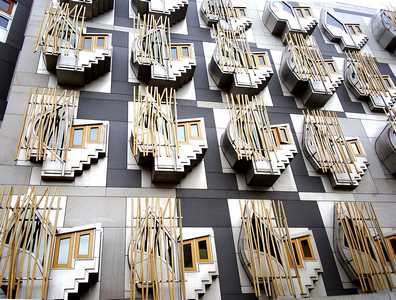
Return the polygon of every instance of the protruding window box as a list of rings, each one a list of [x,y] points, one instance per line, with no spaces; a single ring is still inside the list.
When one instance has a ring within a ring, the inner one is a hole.
[[[317,252],[312,232],[307,230],[289,228],[283,205],[280,201],[260,200],[239,200],[242,221],[238,241],[238,250],[241,263],[252,284],[256,297],[264,296],[277,298],[282,297],[309,297],[309,291],[312,286],[312,279],[318,278],[322,270],[319,256]]]
[[[169,22],[167,18],[161,18],[157,20],[151,14],[137,21],[137,32],[132,49],[131,58],[131,65],[137,79],[146,84],[150,85],[154,85],[161,88],[170,87],[178,89],[188,82],[192,80],[196,65],[193,43],[171,43]]]
[[[396,53],[396,10],[385,10],[381,9],[378,13],[373,16],[371,22],[371,29],[374,36],[378,43],[385,49],[392,53]]]
[[[337,258],[340,264],[352,282],[358,286],[362,293],[377,293],[381,291],[388,291],[393,289],[396,283],[395,276],[395,252],[394,234],[385,236],[380,226],[381,220],[378,220],[374,209],[370,202],[337,202],[334,207],[334,250]]]
[[[69,295],[78,294],[79,284],[83,284],[94,283],[98,281],[101,261],[101,251],[103,230],[99,224],[76,227],[59,229],[56,235],[53,264],[51,268],[48,299],[66,299]]]
[[[166,89],[160,93],[157,88],[150,87],[145,90],[141,88],[135,90],[135,102],[133,106],[134,111],[133,128],[131,135],[131,149],[137,163],[140,165],[152,168],[152,182],[177,183],[183,178],[202,160],[208,147],[206,136],[204,118],[180,119],[176,119],[176,102],[175,91]]]
[[[390,107],[389,106],[385,108],[385,112],[387,116],[388,120],[388,124],[384,128],[378,137],[375,143],[375,149],[378,156],[380,160],[385,166],[391,174],[396,175],[396,108],[394,105]]]
[[[315,17],[313,16],[311,8],[307,6],[301,6],[293,4],[287,1],[267,1],[262,18],[264,24],[268,29],[272,33],[283,38],[289,33],[301,33],[305,35],[311,35],[318,23]]]
[[[200,12],[202,18],[206,24],[210,27],[217,25],[222,26],[226,24],[235,30],[241,28],[246,30],[250,28],[252,24],[251,20],[247,16],[247,8],[242,6],[237,7],[233,5],[232,0],[204,0],[201,5]]]
[[[251,52],[249,44],[246,38],[244,30],[239,30],[235,31],[229,30],[224,30],[218,25],[216,35],[217,42],[209,67],[209,71],[212,78],[218,87],[230,93],[239,94],[255,95],[261,92],[267,85],[273,74],[273,70],[270,61],[268,51],[256,52]]]
[[[107,12],[113,9],[114,4],[114,0],[60,0],[61,5],[62,4],[67,2],[72,9],[75,6],[85,7],[85,16],[87,19],[91,19]]]
[[[334,10],[326,9],[321,9],[321,24],[324,32],[330,41],[338,43],[342,50],[360,50],[366,44],[368,40],[368,36],[364,33],[360,25],[356,23],[345,23],[338,19]]]
[[[82,25],[84,21],[84,10],[79,5],[69,9],[69,4],[56,5],[52,2],[45,14],[37,42],[36,47],[36,51],[41,51],[47,70],[55,74],[59,85],[74,86],[82,86],[92,81],[109,72],[111,68],[111,56],[112,52],[111,43],[111,35],[98,33],[86,33]]]
[[[170,24],[171,26],[185,19],[188,7],[188,0],[128,0],[135,13],[141,15],[149,14],[153,16],[157,19],[161,17],[163,18],[165,17],[169,18]]]
[[[230,121],[226,129],[221,138],[221,148],[226,158],[230,165],[235,171],[245,173],[246,182],[249,185],[272,186],[293,158],[297,151],[291,132],[289,124],[284,124],[270,125],[263,98],[254,97],[251,99],[246,95],[231,95],[228,97],[229,105]]]
[[[372,111],[381,112],[388,106],[392,106],[396,99],[396,88],[390,76],[382,75],[379,69],[375,58],[368,54],[364,54],[360,52],[352,51],[346,53],[347,58],[344,63],[344,71],[345,81],[350,91],[354,94],[356,98],[360,99],[366,102]]]
[[[358,137],[345,137],[335,113],[323,111],[307,111],[304,118],[303,145],[303,150],[308,160],[315,170],[324,174],[328,174],[330,182],[333,188],[350,189],[356,188],[361,180],[367,169],[368,164],[367,157],[361,142]]]
[[[1,0],[0,13],[0,43],[6,43],[9,31],[11,27],[15,13],[16,10],[18,5],[16,0]]]
[[[41,174],[41,178],[47,180],[74,180],[75,176],[81,175],[84,170],[89,168],[92,163],[96,163],[99,159],[105,156],[107,151],[108,131],[108,122],[103,121],[74,119],[77,107],[77,96],[76,92],[68,91],[59,92],[54,89],[42,90],[39,89],[32,94],[27,109],[17,149],[16,159],[20,165],[28,161],[42,164]]]
[[[301,99],[304,105],[308,107],[320,107],[326,104],[327,100],[334,94],[343,81],[343,75],[338,69],[333,59],[324,59],[313,37],[307,37],[303,35],[293,34],[286,37],[287,44],[283,52],[280,69],[280,77],[283,83],[289,91]]]

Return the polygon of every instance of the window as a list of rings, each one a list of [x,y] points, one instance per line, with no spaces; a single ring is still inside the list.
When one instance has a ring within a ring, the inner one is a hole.
[[[171,46],[171,58],[174,60],[180,60],[191,57],[191,45],[187,44],[182,44],[184,45],[175,45]]]
[[[246,15],[246,13],[245,8],[241,7],[234,7],[235,11],[237,17],[245,17]]]
[[[71,268],[72,260],[73,243],[74,241],[72,232],[71,234],[63,234],[56,237],[55,251],[54,264],[54,268]]]
[[[388,75],[383,75],[385,76],[382,76],[385,88],[389,89],[393,89],[394,87],[393,83],[391,79]]]
[[[92,143],[98,143],[99,141],[99,132],[100,128],[98,127],[90,127],[89,132],[89,142]]]
[[[56,235],[55,249],[55,253],[53,265],[53,268],[72,268],[73,259],[93,259],[94,237],[94,229],[81,231]]]
[[[183,245],[184,267],[185,271],[196,271],[199,263],[212,263],[212,257],[210,237],[208,236],[183,241]]]
[[[92,38],[90,37],[84,37],[84,49],[87,50],[91,51],[92,49]]]
[[[359,156],[363,154],[364,154],[363,148],[358,140],[351,140],[353,141],[348,141],[349,149],[352,150],[353,154]]]
[[[310,238],[308,235],[307,237],[299,238],[298,240],[300,244],[301,251],[302,257],[305,260],[314,260],[315,258],[314,256]]]
[[[391,254],[394,257],[396,257],[396,235],[389,237],[386,238],[386,241]]]
[[[6,29],[8,28],[8,24],[9,20],[6,18],[2,16],[0,16],[0,27],[2,27]]]
[[[209,263],[211,259],[211,253],[209,237],[205,237],[196,240],[197,244],[198,254],[198,261],[201,263]]]
[[[173,60],[177,60],[178,58],[177,51],[177,47],[171,47],[171,56]]]
[[[304,8],[300,7],[295,9],[297,13],[298,17],[304,18],[309,17],[313,16],[312,15],[310,8]]]
[[[97,48],[105,48],[106,43],[105,42],[105,37],[97,37],[97,41],[96,44]]]
[[[330,73],[337,73],[337,71],[334,61],[326,61],[327,67],[329,68],[327,68]]]
[[[347,26],[350,32],[350,33],[355,34],[361,34],[362,32],[361,27],[360,29],[360,25],[356,24],[348,24]]]
[[[14,1],[10,0],[0,0],[0,10],[3,11],[9,15],[11,15],[14,4]]]
[[[97,144],[102,143],[103,139],[102,138],[104,130],[103,129],[103,125],[93,124],[95,125],[73,126],[71,132],[70,143],[71,147],[76,148],[83,148],[88,144]]]
[[[76,247],[75,258],[92,258],[93,256],[93,237],[94,231],[92,230],[86,230],[88,231],[84,231],[78,232],[76,234]]]
[[[187,121],[185,122],[180,122],[178,123],[177,132],[177,137],[179,142],[188,143],[192,139],[200,139],[201,137],[201,133],[200,122],[194,121]]]
[[[186,133],[185,126],[183,125],[178,125],[177,128],[177,138],[179,142],[186,142]]]
[[[266,66],[270,65],[269,61],[266,55],[264,54],[256,54],[255,57],[256,65],[259,66]]]
[[[187,271],[195,271],[195,266],[196,264],[194,260],[193,245],[193,241],[186,241],[188,242],[183,242],[183,249],[184,265],[184,269]]]
[[[290,144],[290,141],[289,136],[287,130],[287,128],[283,127],[275,127],[271,128],[272,133],[275,143],[277,146],[281,144]]]
[[[84,143],[84,127],[73,127],[72,130],[72,141],[71,143],[72,147],[83,147]]]
[[[293,253],[295,259],[295,263],[298,268],[304,267],[303,266],[302,260],[298,249],[297,239],[296,241],[296,239],[292,239],[291,242]],[[294,264],[293,261],[289,248],[285,248],[288,250],[286,251],[288,255],[289,265],[291,267],[293,267]]]

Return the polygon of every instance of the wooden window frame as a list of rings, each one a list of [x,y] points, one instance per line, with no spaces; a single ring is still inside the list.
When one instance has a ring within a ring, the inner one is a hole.
[[[94,48],[99,49],[105,49],[109,48],[107,46],[107,37],[105,36],[96,36],[95,41],[95,45],[96,47]],[[98,41],[99,39],[103,39],[104,40],[103,47],[98,46]]]
[[[189,140],[197,140],[202,139],[202,130],[201,126],[202,122],[200,121],[183,121],[177,123],[177,127],[182,126],[184,126],[185,134],[185,140],[183,141],[178,140],[178,142],[183,144],[187,144],[191,141]],[[198,129],[198,136],[192,136],[191,131],[191,125],[197,125]]]
[[[293,265],[292,256],[290,255],[296,255],[299,257],[294,257],[295,259],[297,269],[298,268],[303,268],[304,266],[303,261],[299,247],[299,244],[296,238],[291,240],[292,253],[291,254],[289,249],[285,244],[286,252],[288,257],[289,267],[293,268],[294,267]],[[294,253],[294,246],[296,250],[296,253]],[[299,262],[301,263],[298,263]]]
[[[97,124],[99,125],[91,125],[87,126],[88,130],[87,131],[87,140],[86,144],[98,144],[102,143],[103,139],[102,140],[103,125],[101,124]],[[91,129],[94,128],[98,128],[98,131],[96,140],[92,141],[91,138]]]
[[[197,259],[198,263],[211,263],[213,262],[213,258],[211,248],[211,243],[210,236],[207,236],[195,239],[194,240],[196,245],[197,255]],[[205,241],[207,246],[208,258],[206,259],[201,259],[199,255],[199,245],[198,245],[200,241]]]
[[[174,61],[175,60],[190,59],[192,58],[192,45],[190,44],[171,44],[170,48],[176,48],[176,59],[174,59],[172,53],[171,56]],[[188,50],[188,57],[184,57],[183,52],[183,48],[187,48]]]
[[[291,140],[288,131],[286,127],[278,126],[270,128],[273,135],[275,142],[277,146],[281,145],[290,144],[291,142]],[[285,134],[287,140],[285,141],[283,141],[280,131],[283,131]]]
[[[301,13],[296,15],[298,15],[298,17],[303,18],[312,17],[312,12],[310,8],[308,7],[298,7],[293,9],[297,10],[296,11],[296,13]]]
[[[177,135],[176,133],[177,140],[180,145],[180,143],[183,144],[187,144],[188,142],[187,130],[186,125],[185,123],[177,123]],[[179,140],[178,133],[178,129],[179,127],[183,127],[184,129],[184,140]]]
[[[346,24],[347,29],[348,27],[349,32],[355,35],[357,34],[361,34],[363,33],[361,28],[359,24]]]
[[[263,53],[258,53],[260,54],[253,54],[254,56],[255,62],[257,67],[263,67],[267,66],[266,67],[270,66],[270,62],[267,54]],[[264,65],[259,63],[259,58],[262,57],[265,63]]]
[[[71,126],[70,143],[70,147],[73,148],[84,148],[86,143],[86,126],[82,125]],[[81,145],[79,144],[75,145],[74,142],[74,133],[76,129],[81,129],[83,130],[82,137],[82,141]]]
[[[360,156],[364,156],[365,154],[364,148],[363,147],[360,141],[361,140],[355,139],[353,140],[349,140],[348,139],[347,144],[351,150],[352,150],[355,155]],[[355,153],[354,148],[352,148],[352,144],[355,144],[358,151],[358,153]]]
[[[75,234],[73,231],[72,233],[68,233],[60,234],[56,236],[55,248],[55,252],[53,263],[53,268],[58,269],[68,269],[72,268],[73,257],[74,251],[74,240]],[[69,246],[68,259],[66,264],[59,264],[58,261],[59,257],[59,253],[60,241],[64,239],[70,239]]]
[[[8,10],[6,11],[2,9],[0,9],[0,11],[1,11],[9,15],[10,16],[11,16],[15,3],[15,1],[11,0],[2,0],[8,3],[9,5]]]
[[[387,88],[390,89],[394,89],[395,87],[395,86],[392,80],[389,75],[382,75],[382,79]],[[387,84],[385,84],[386,81]]]
[[[238,18],[242,17],[246,17],[246,8],[244,7],[234,7],[234,9],[235,13]]]
[[[325,61],[327,66],[327,67],[331,73],[337,73],[337,68],[334,61],[330,60],[332,61]]]
[[[188,139],[200,139],[202,138],[201,127],[201,122],[199,121],[196,121],[192,122],[188,122]],[[192,125],[196,125],[197,126],[198,134],[197,136],[193,136],[192,133],[191,127]]]
[[[301,256],[304,261],[312,261],[316,260],[312,245],[311,238],[310,236],[304,236],[306,237],[301,237],[297,239],[300,247],[300,252]],[[304,254],[302,243],[302,241],[306,241],[308,242],[308,246],[310,251],[312,255],[313,256],[307,257]]]
[[[390,256],[391,254],[391,259],[395,259],[396,257],[396,253],[395,253],[391,244],[391,240],[396,240],[396,235],[391,236],[385,238],[385,239],[387,246],[389,250]]]
[[[81,39],[81,44],[80,48],[86,51],[92,52],[96,50],[97,49],[107,49],[107,36],[99,36],[91,35],[83,35]],[[90,49],[86,48],[85,47],[85,40],[87,39],[91,39],[91,45]],[[98,40],[99,38],[103,38],[104,40],[104,45],[103,47],[99,47],[98,44]]]
[[[196,255],[195,250],[194,239],[190,239],[192,240],[187,240],[182,242],[183,256],[183,267],[185,272],[196,272],[197,270],[197,262],[196,257],[197,259],[197,253]],[[191,268],[189,267],[185,267],[184,258],[184,245],[186,245],[189,244],[191,245],[192,263],[193,266]]]
[[[74,258],[77,259],[91,259],[93,258],[94,246],[94,240],[95,230],[93,229],[87,229],[89,230],[80,231],[75,233],[75,245],[74,250],[75,250],[74,254]],[[80,237],[84,235],[89,235],[88,251],[88,255],[79,255]]]

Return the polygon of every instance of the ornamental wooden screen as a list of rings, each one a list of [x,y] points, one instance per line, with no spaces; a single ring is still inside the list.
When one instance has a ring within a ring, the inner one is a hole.
[[[351,184],[354,182],[351,174],[353,171],[358,172],[357,161],[356,157],[350,143],[347,143],[335,112],[316,110],[304,111],[304,122],[307,129],[304,134],[310,134],[310,139],[314,145],[317,155],[316,160],[323,173],[329,172],[336,173],[347,173],[349,177]]]
[[[203,3],[203,9],[207,15],[213,15],[217,16],[220,20],[224,20],[228,22],[233,18],[239,18],[240,16],[237,11],[234,7],[231,0],[205,0]]]
[[[157,300],[165,299],[170,300],[181,300],[185,299],[185,288],[184,281],[182,241],[182,220],[179,200],[172,198],[167,199],[163,198],[132,198],[132,205],[131,234],[131,242],[129,247],[130,277],[130,299]]]
[[[135,156],[139,152],[146,156],[150,154],[156,156],[160,154],[164,156],[178,155],[179,148],[177,136],[177,127],[176,90],[166,88],[161,91],[156,87],[148,86],[144,88],[140,86],[134,89],[134,112],[133,125],[132,152]]]
[[[321,82],[324,90],[329,93],[326,82],[334,83],[329,70],[328,64],[323,57],[319,48],[314,38],[310,36],[299,33],[288,33],[285,38],[287,45],[292,57],[292,61],[294,68],[294,72],[303,80],[311,80],[317,82]]]
[[[85,11],[85,7],[81,5],[77,5],[70,9],[69,4],[67,3],[58,4],[50,0],[50,3],[45,13],[36,43],[35,51],[41,50],[45,53],[53,54],[57,54],[61,53],[67,55],[70,50],[74,50],[76,55],[78,55],[78,51],[82,49],[81,40],[81,35],[83,31]]]
[[[77,106],[77,92],[65,90],[60,92],[55,89],[35,89],[32,93],[25,114],[22,126],[22,129],[17,147],[16,159],[20,159],[20,153],[27,160],[31,160],[42,161],[48,158],[52,160],[58,160],[64,163],[67,159],[67,150],[69,149],[70,129],[73,123],[74,113]]]
[[[244,251],[249,263],[246,267],[251,278],[256,296],[260,297],[263,289],[265,295],[269,297],[277,297],[290,295],[296,297],[301,294],[303,288],[291,240],[285,212],[282,202],[278,201],[262,200],[240,200],[240,208],[242,219],[240,240],[243,235],[243,245],[238,251]]]
[[[348,262],[354,266],[362,292],[377,292],[381,290],[395,288],[392,281],[395,271],[394,263],[388,247],[372,204],[368,202],[337,202],[335,208],[335,218],[341,228],[348,246],[351,256],[352,262]],[[387,262],[386,256],[391,259]]]
[[[268,115],[264,101],[264,97],[260,96],[254,96],[250,98],[248,95],[239,95],[229,94],[227,96],[227,100],[230,117],[229,130],[234,142],[234,147],[239,159],[256,160],[271,159],[270,152],[276,150],[276,144],[272,133]]]
[[[363,94],[382,98],[382,100],[384,96],[389,96],[389,91],[385,86],[383,76],[380,71],[374,57],[368,54],[363,53],[360,51],[347,51],[345,52],[348,62],[353,65],[357,78],[359,78],[359,83],[358,81],[359,88]],[[383,100],[384,105],[387,106],[386,102]]]
[[[216,60],[222,70],[228,72],[241,73],[245,73],[249,72],[249,69],[257,69],[257,64],[250,49],[250,47],[245,34],[245,29],[242,28],[234,30],[228,30],[221,28],[223,27],[219,25],[214,27],[214,33],[216,37],[216,47],[214,55],[217,59]]]
[[[0,190],[0,251],[1,255],[0,264],[0,280],[5,294],[8,299],[22,298],[31,299],[33,298],[46,299],[48,289],[50,268],[52,264],[52,255],[53,255],[57,221],[59,212],[60,198],[56,196],[50,196],[47,188],[41,196],[36,193],[36,189],[32,187],[23,195],[14,195],[14,188]]]
[[[137,43],[135,51],[136,53],[136,58],[140,61],[148,62],[152,64],[158,64],[163,66],[167,66],[172,63],[170,30],[170,23],[169,18],[161,16],[157,18],[153,15],[150,14],[139,17],[135,20],[136,24],[135,25],[137,29],[136,38]]]

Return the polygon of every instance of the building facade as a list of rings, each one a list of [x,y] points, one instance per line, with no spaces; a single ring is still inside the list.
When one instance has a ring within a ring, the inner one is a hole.
[[[181,300],[330,298],[345,299],[390,299],[396,296],[396,54],[396,11],[392,6],[375,9],[325,1],[178,0],[0,0],[0,60],[1,64],[0,111],[0,299],[104,299]]]

